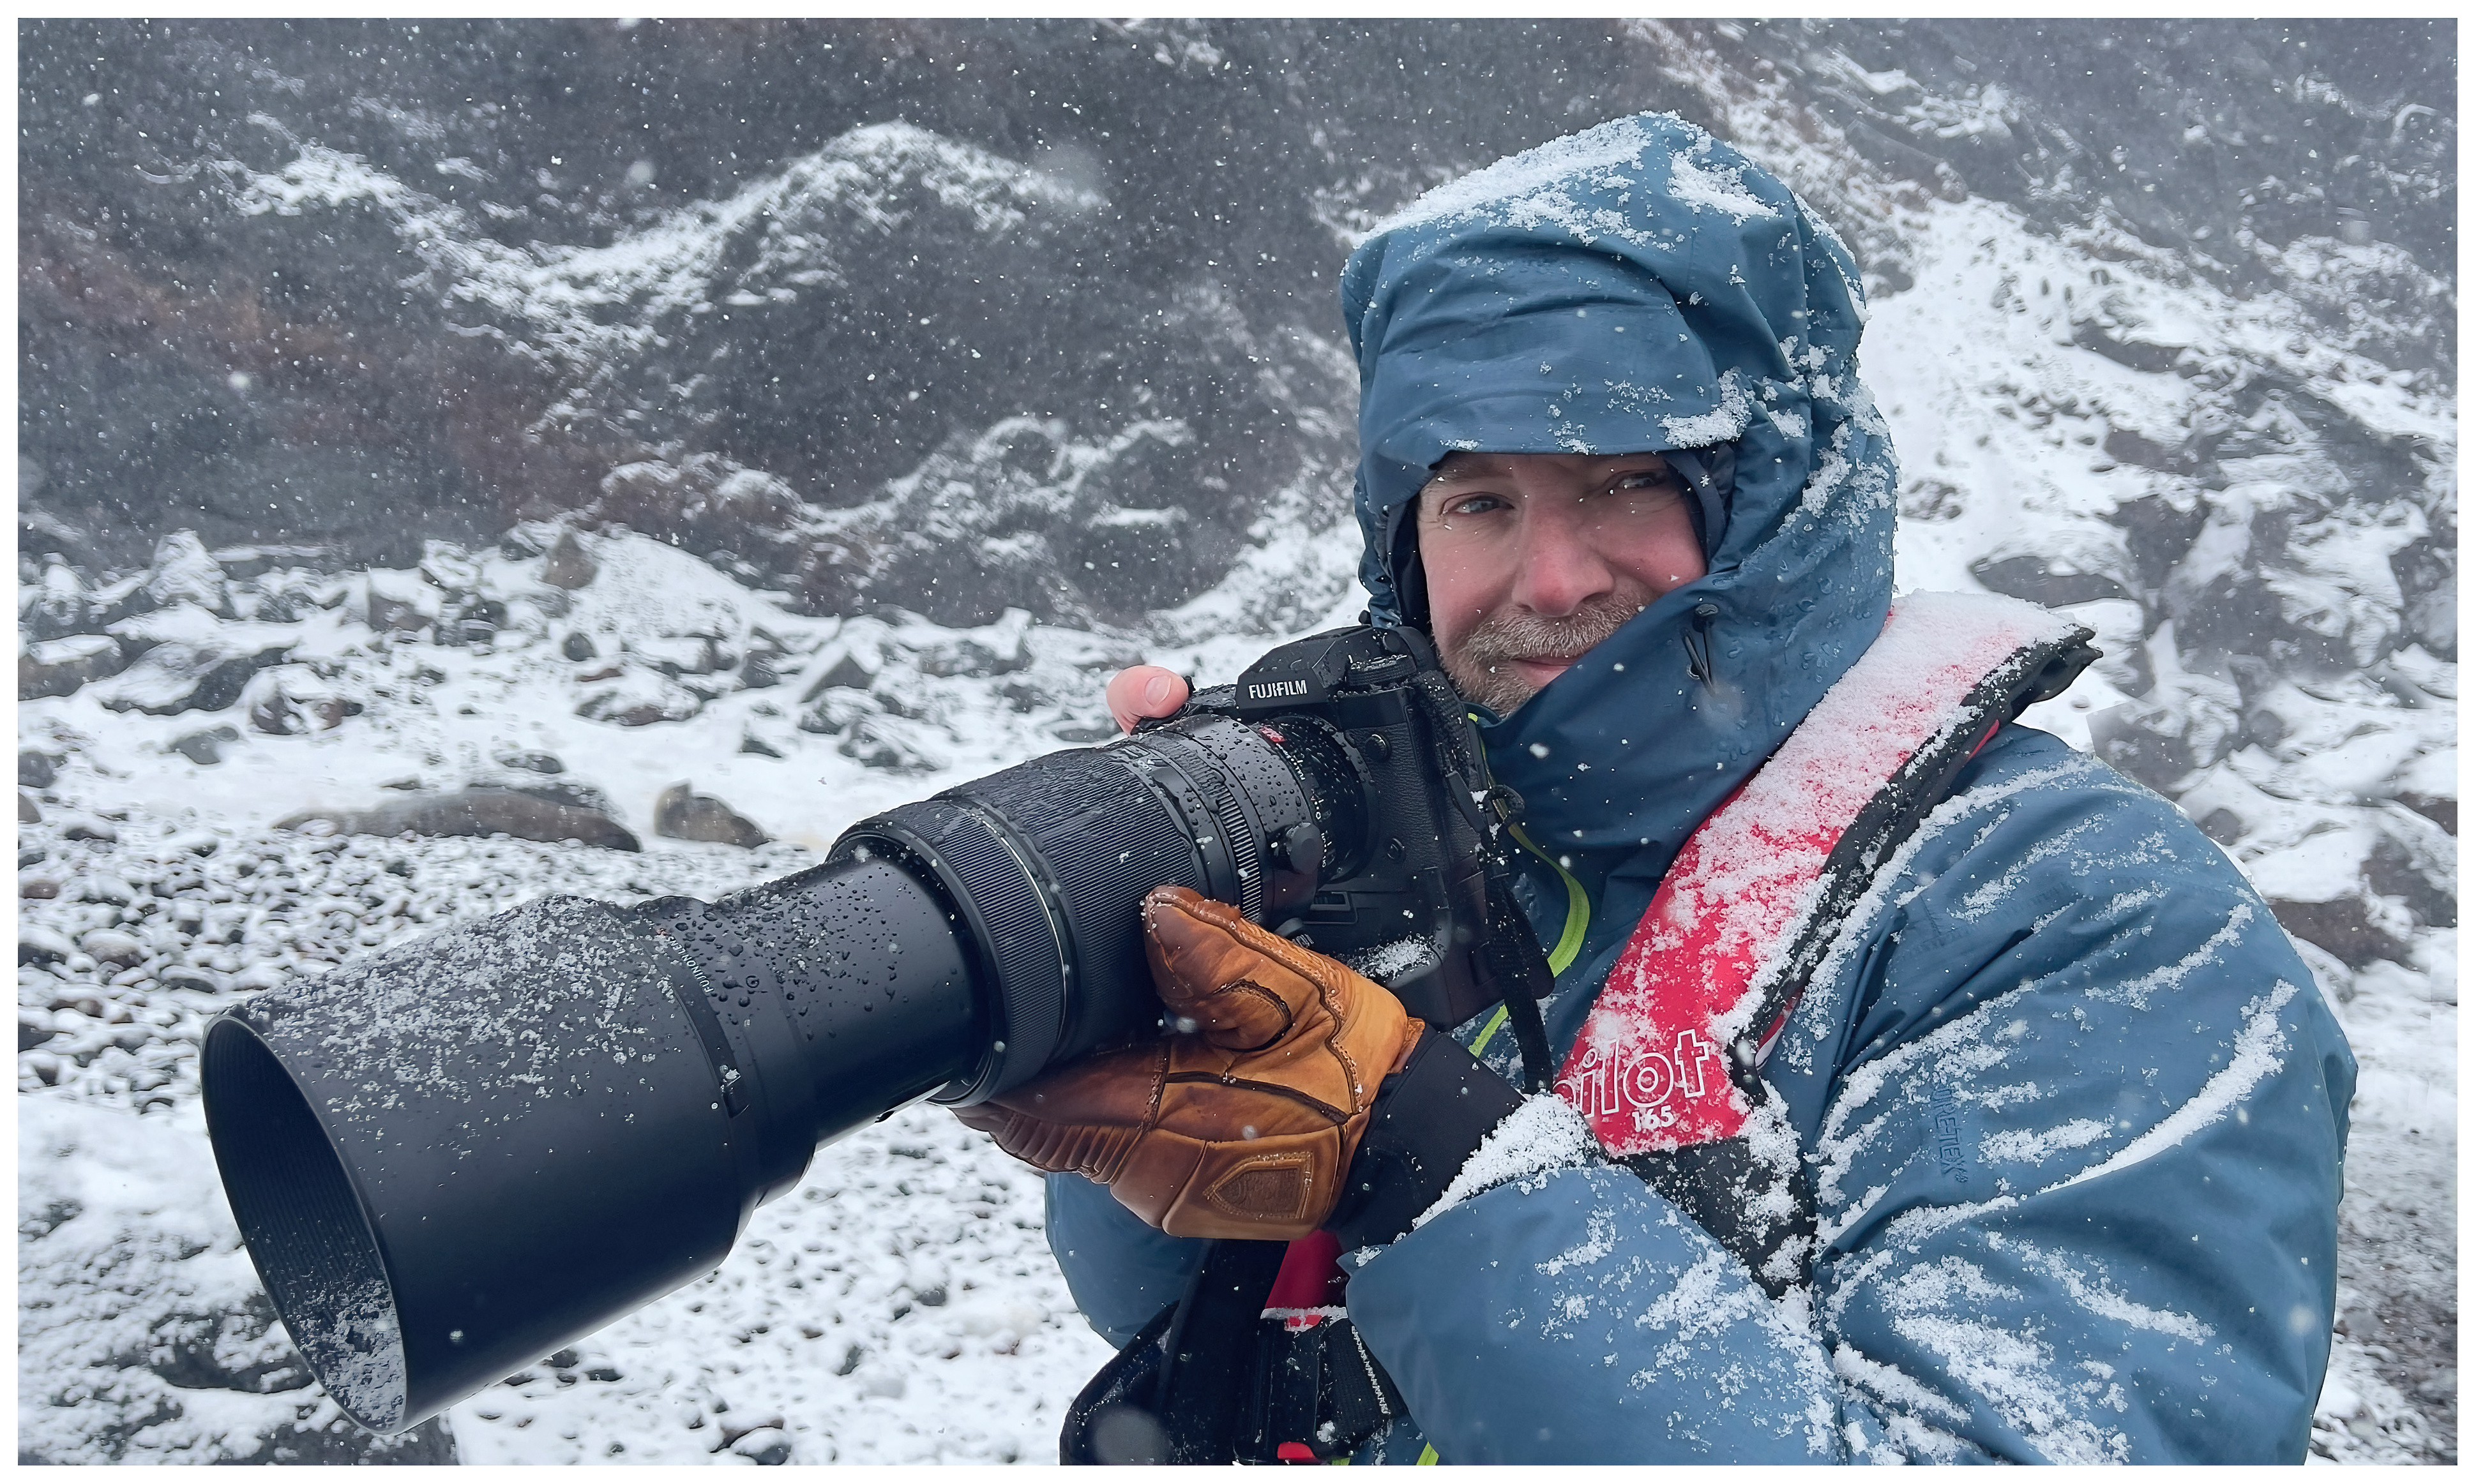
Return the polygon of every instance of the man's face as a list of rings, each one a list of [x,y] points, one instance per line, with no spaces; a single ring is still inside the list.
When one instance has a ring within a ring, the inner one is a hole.
[[[1657,455],[1602,456],[1454,453],[1442,461],[1418,499],[1417,532],[1428,591],[1433,635],[1448,674],[1467,698],[1506,716],[1658,597],[1707,571],[1688,504],[1694,497],[1684,481]]]

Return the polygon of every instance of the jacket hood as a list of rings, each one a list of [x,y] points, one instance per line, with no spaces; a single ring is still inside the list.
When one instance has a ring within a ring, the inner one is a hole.
[[[1842,241],[1780,182],[1704,132],[1669,114],[1618,120],[1513,157],[1430,192],[1374,230],[1345,266],[1341,300],[1362,379],[1356,509],[1368,541],[1362,571],[1375,623],[1424,623],[1425,595],[1406,517],[1432,466],[1453,450],[1515,453],[1688,452],[1678,462],[1703,495],[1706,577],[1666,594],[1504,721],[1485,728],[1494,773],[1524,797],[1530,834],[1548,850],[1655,849],[1658,871],[1686,834],[1769,754],[1878,633],[1890,606],[1896,470],[1885,429],[1855,371],[1864,305],[1853,260]]]

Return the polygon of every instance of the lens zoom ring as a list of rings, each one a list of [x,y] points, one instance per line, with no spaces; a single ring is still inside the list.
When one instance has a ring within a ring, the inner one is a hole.
[[[1004,998],[1006,1083],[1033,1074],[1045,1064],[1060,1033],[1063,1002],[1063,954],[1034,885],[1021,862],[977,808],[934,802],[899,807],[892,815],[919,831],[931,844],[979,917],[984,945],[1008,994]]]
[[[977,781],[952,796],[972,800],[1003,819],[1049,871],[1063,901],[1077,962],[1066,1033],[1071,1052],[1086,1050],[1109,1028],[1158,1012],[1145,959],[1139,904],[1143,893],[1167,882],[1206,890],[1188,828],[1119,754],[1097,753],[1059,754]]]

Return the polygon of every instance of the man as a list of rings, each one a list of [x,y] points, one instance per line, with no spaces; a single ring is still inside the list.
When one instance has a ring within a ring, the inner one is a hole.
[[[1858,827],[1816,800],[1922,691],[1954,683],[1909,658],[1973,623],[2055,645],[2052,621],[1892,595],[1893,454],[1855,367],[1861,299],[1847,251],[1782,185],[1688,124],[1646,115],[1551,143],[1436,190],[1370,236],[1344,270],[1343,304],[1362,371],[1360,510],[1374,621],[1424,629],[1482,721],[1493,773],[1524,800],[1524,901],[1557,979],[1541,1008],[1558,1068],[1523,1069],[1498,1017],[1424,1028],[1354,973],[1180,892],[1148,900],[1156,979],[1188,1033],[1053,1075],[968,1115],[1053,1175],[1050,1237],[1084,1313],[1120,1345],[1189,1289],[1209,1236],[1339,1233],[1342,1304],[1275,1310],[1349,1322],[1392,1388],[1359,1462],[2299,1461],[2326,1360],[2351,1056],[2302,962],[2227,859],[2167,804],[2043,733],[2009,724],[1942,741],[1954,766],[1861,875],[1780,877],[1778,860]],[[1250,1195],[1248,1159],[1294,1160],[1308,1192],[1289,1226]],[[1109,688],[1122,725],[1176,707],[1184,682],[1139,668]],[[1716,1122],[1611,1118],[1688,1085]],[[1781,901],[1759,952],[1708,935]],[[1707,1090],[1684,1049],[1732,1048]],[[1625,1038],[1648,1033],[1668,1059],[1619,1064]],[[1559,1090],[1524,1101],[1514,1089],[1546,1072]],[[1658,1004],[1720,987],[1680,1018]],[[1328,1456],[1303,1437],[1283,1457]]]

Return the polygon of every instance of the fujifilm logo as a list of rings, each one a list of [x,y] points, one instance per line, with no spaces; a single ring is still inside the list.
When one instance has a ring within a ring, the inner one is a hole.
[[[1309,693],[1309,682],[1303,680],[1290,680],[1248,684],[1246,688],[1250,701],[1264,701],[1304,697]]]

